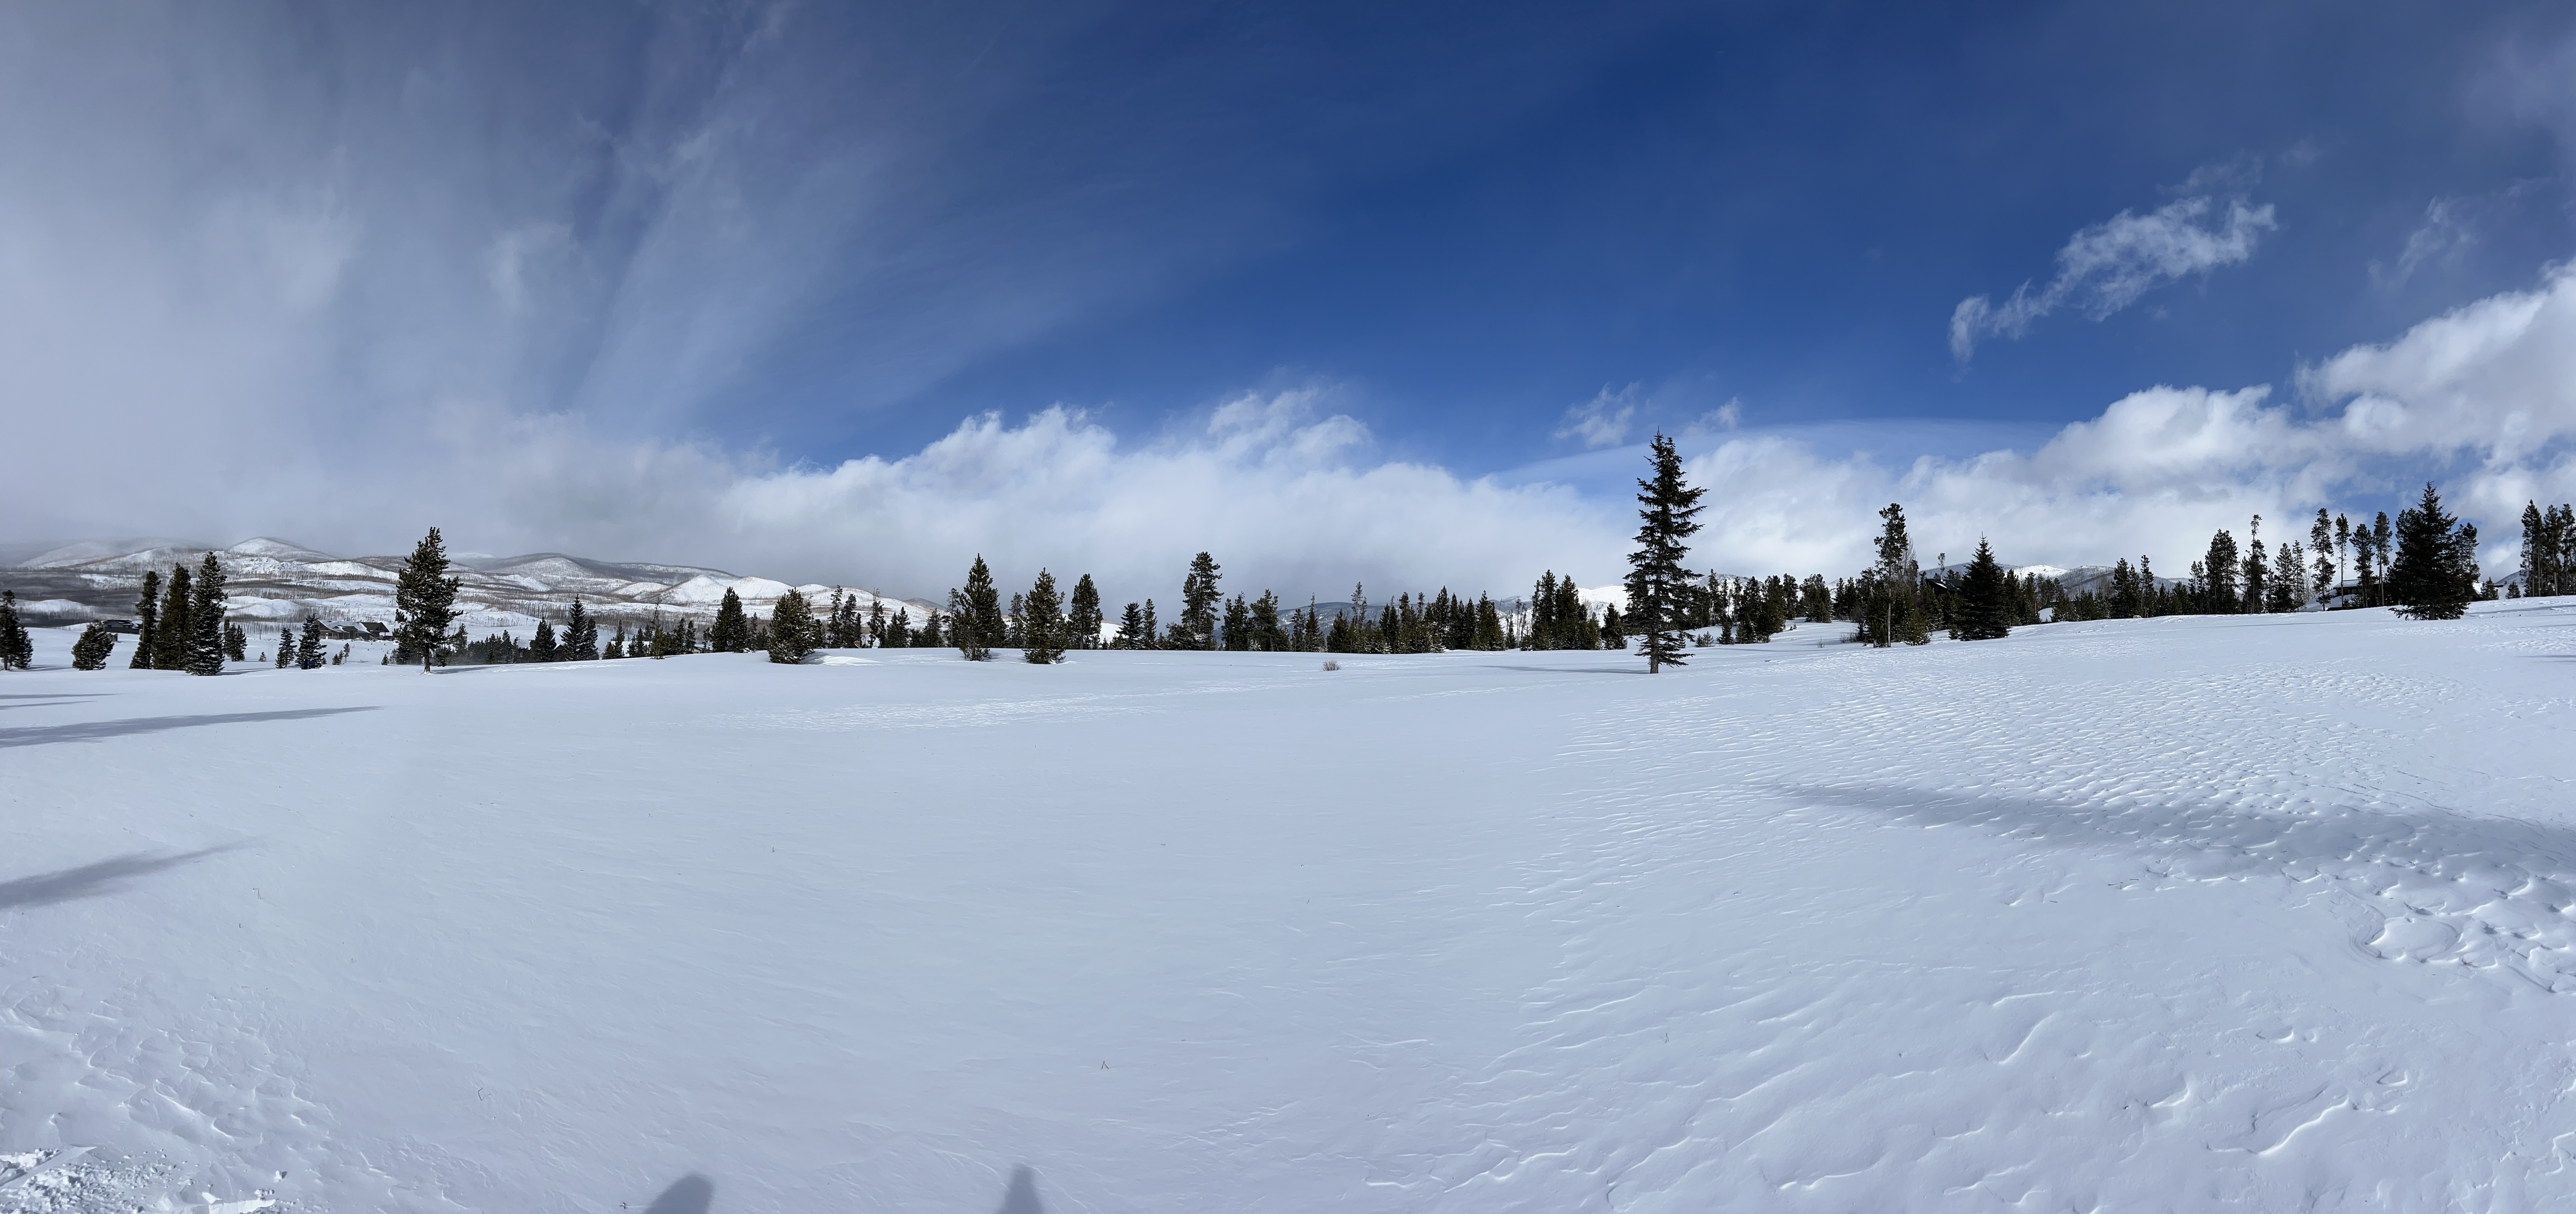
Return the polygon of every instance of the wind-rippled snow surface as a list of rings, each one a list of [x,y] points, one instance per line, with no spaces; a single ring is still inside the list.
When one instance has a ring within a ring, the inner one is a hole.
[[[360,666],[222,677],[61,670],[69,634],[41,633],[42,670],[0,678],[0,1184],[0,1211],[161,1210],[272,1196],[287,1211],[1232,1211],[2551,1210],[2576,1203],[2576,599],[2486,604],[2464,622],[2411,623],[2377,612],[2051,625],[1997,642],[1876,651],[1801,641],[1698,651],[1690,668],[1649,679],[1626,654],[1394,656],[1079,653],[1053,669],[900,651],[798,668],[735,655],[440,673]]]

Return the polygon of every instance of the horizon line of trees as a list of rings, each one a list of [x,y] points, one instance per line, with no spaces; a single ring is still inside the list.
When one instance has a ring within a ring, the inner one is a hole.
[[[2069,592],[2059,579],[2003,570],[1984,537],[1966,566],[1921,570],[1900,502],[1881,510],[1874,565],[1849,578],[1697,575],[1683,567],[1703,490],[1686,485],[1670,442],[1659,435],[1648,454],[1654,477],[1639,482],[1641,528],[1626,584],[1630,610],[1585,604],[1575,579],[1546,570],[1520,606],[1507,610],[1488,595],[1403,592],[1372,615],[1364,584],[1355,584],[1348,604],[1287,607],[1274,590],[1225,598],[1213,555],[1197,553],[1182,578],[1179,620],[1161,626],[1152,598],[1127,604],[1112,626],[1089,573],[1063,594],[1048,568],[1004,605],[980,553],[947,604],[914,624],[909,609],[835,588],[821,613],[791,588],[765,618],[752,616],[730,587],[704,631],[686,614],[667,624],[662,612],[600,644],[598,620],[574,597],[561,632],[543,618],[525,644],[506,630],[474,642],[455,624],[457,589],[438,529],[432,527],[397,574],[393,664],[587,661],[704,652],[767,652],[773,662],[797,662],[821,648],[957,647],[968,660],[991,660],[996,649],[1016,649],[1032,664],[1058,663],[1069,650],[1102,648],[1336,653],[1621,649],[1635,636],[1652,669],[1686,663],[1688,646],[1767,642],[1799,620],[1853,623],[1854,640],[1877,647],[1926,643],[1936,628],[1960,640],[1992,639],[2037,622],[2298,611],[2323,600],[2331,610],[2390,605],[2413,619],[2458,619],[2470,601],[2500,597],[2476,566],[2477,528],[2447,513],[2431,481],[2414,506],[2361,523],[2319,508],[2306,536],[2267,548],[2255,515],[2243,548],[2222,528],[2184,579],[2159,579],[2148,557],[2116,560],[2104,589]],[[224,618],[226,571],[212,550],[196,566],[146,572],[137,606],[137,643],[128,667],[211,675],[246,657],[247,631]],[[2520,581],[2510,596],[2576,593],[2576,507],[2533,503],[2524,509]],[[310,669],[347,658],[327,656],[323,624],[308,616],[299,639],[280,628],[276,665]],[[13,591],[0,590],[0,669],[27,669],[33,652]],[[93,622],[72,647],[75,669],[104,669],[116,636]]]

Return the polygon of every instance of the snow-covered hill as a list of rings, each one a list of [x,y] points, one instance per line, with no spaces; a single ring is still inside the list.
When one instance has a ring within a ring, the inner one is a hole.
[[[524,637],[541,617],[561,622],[575,597],[611,625],[653,616],[709,618],[727,589],[734,589],[753,613],[766,613],[790,587],[784,582],[698,567],[601,561],[552,553],[502,557],[460,554],[455,558],[464,626],[473,636],[506,629]],[[228,615],[239,623],[284,626],[312,616],[334,626],[392,622],[394,578],[401,556],[340,557],[271,537],[258,537],[218,550],[229,579]],[[157,539],[79,542],[25,555],[15,567],[0,568],[0,588],[15,590],[35,619],[133,618],[143,574],[197,563],[209,547]],[[886,597],[887,612],[906,606],[917,621],[931,605]],[[832,586],[798,586],[818,609],[826,605]],[[853,589],[864,612],[875,599],[873,593]]]
[[[68,1145],[97,1150],[0,1194],[0,1211],[177,1211],[177,1194],[324,1211],[1348,1212],[2576,1209],[2576,747],[2568,744],[2576,598],[2478,604],[2462,622],[2410,623],[2381,610],[2068,623],[1916,648],[1759,645],[1694,650],[1689,667],[1647,678],[1631,655],[1578,652],[1381,657],[1086,651],[1055,667],[962,663],[951,650],[853,650],[808,667],[734,654],[422,673],[367,664],[215,677],[63,669],[70,630],[40,632],[38,671],[0,676],[0,784],[10,823],[0,884],[0,1180]]]

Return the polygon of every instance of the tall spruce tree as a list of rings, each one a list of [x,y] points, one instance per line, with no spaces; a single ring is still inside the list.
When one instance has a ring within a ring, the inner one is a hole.
[[[1146,625],[1139,603],[1130,602],[1125,607],[1112,644],[1116,649],[1136,649],[1145,648]]]
[[[1953,617],[1951,637],[1962,640],[2000,639],[2008,635],[2019,614],[2008,576],[1995,559],[1987,542],[1982,536],[1979,545],[1966,570],[1959,592],[1960,604]]]
[[[560,654],[556,634],[549,620],[540,619],[528,648],[530,662],[538,663],[551,663],[559,660]]]
[[[601,659],[596,618],[588,614],[582,601],[577,598],[571,604],[559,659],[567,661],[593,661]]]
[[[431,527],[399,570],[396,583],[396,638],[400,652],[419,658],[424,673],[429,673],[449,638],[448,631],[459,613],[454,605],[460,580],[446,576],[449,563],[439,529]]]
[[[303,670],[319,669],[326,664],[324,627],[317,617],[309,616],[303,623],[297,649],[296,665]]]
[[[748,652],[751,647],[751,630],[749,620],[738,594],[734,588],[728,586],[720,603],[709,633],[710,646],[715,652],[732,653]]]
[[[1682,564],[1688,553],[1687,539],[1700,528],[1695,520],[1704,490],[1687,484],[1673,441],[1657,432],[1649,450],[1650,478],[1638,480],[1641,523],[1626,582],[1630,608],[1624,623],[1638,638],[1652,674],[1665,665],[1684,665],[1687,660],[1680,616],[1695,575]]]
[[[154,669],[176,671],[186,670],[192,631],[190,615],[194,601],[192,576],[184,564],[176,564],[164,584],[164,593],[154,648]]]
[[[1219,567],[1208,551],[1202,551],[1193,558],[1184,580],[1182,616],[1172,648],[1214,649],[1218,638],[1217,612],[1223,598],[1219,589]]]
[[[1099,647],[1104,620],[1100,594],[1090,574],[1086,573],[1080,576],[1070,595],[1067,614],[1068,647],[1076,649],[1094,649]]]
[[[985,650],[1003,644],[1007,638],[1008,624],[988,566],[979,553],[974,559],[967,576],[961,614],[953,624],[961,630],[961,637],[971,633],[974,643]]]
[[[276,639],[276,651],[274,657],[274,665],[276,669],[285,670],[294,664],[296,645],[292,627],[281,626]]]
[[[137,619],[137,648],[129,663],[131,669],[155,669],[154,655],[160,606],[158,600],[161,584],[158,571],[146,571],[136,609]]]
[[[192,675],[222,675],[224,669],[224,624],[224,563],[210,552],[196,566],[196,584],[188,588],[188,672]]]
[[[2476,530],[2446,513],[2434,486],[2428,481],[2416,507],[2401,511],[2394,530],[2396,549],[2387,577],[2387,593],[2403,614],[2415,619],[2446,620],[2461,618],[2469,603],[2480,597],[2475,556]]]
[[[1064,634],[1067,624],[1062,611],[1062,597],[1050,572],[1043,567],[1023,602],[1023,658],[1030,664],[1054,664],[1064,660]]]

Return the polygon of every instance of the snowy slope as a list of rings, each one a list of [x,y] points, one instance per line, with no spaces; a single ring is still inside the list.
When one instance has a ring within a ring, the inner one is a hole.
[[[2576,796],[2575,599],[2482,604],[2460,623],[2407,623],[2379,611],[2052,624],[1994,642],[1883,650],[1784,644],[1696,650],[1689,669],[1649,679],[1624,654],[1514,653],[1365,658],[1211,653],[1078,653],[1063,667],[964,664],[945,651],[866,651],[796,668],[731,655],[420,673],[367,666],[214,678],[60,669],[69,633],[43,634],[44,669],[0,680],[0,784],[14,844],[0,863],[0,1153],[97,1146],[32,1208],[133,1210],[175,1193],[278,1197],[284,1210],[899,1211],[2550,1210],[2576,1201]]]

